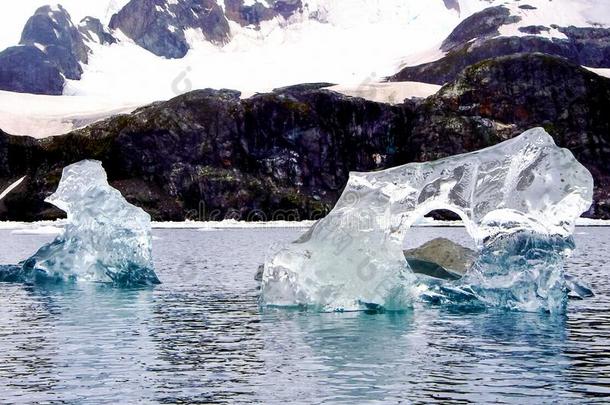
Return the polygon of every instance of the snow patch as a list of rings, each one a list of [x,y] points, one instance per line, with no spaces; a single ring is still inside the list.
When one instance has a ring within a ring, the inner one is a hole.
[[[26,176],[21,177],[21,178],[10,185],[1,193],[0,194],[0,200],[1,200],[8,195],[8,194],[22,183]]]
[[[583,66],[584,68],[597,74],[603,77],[610,78],[610,68],[593,68],[585,66]]]
[[[354,97],[360,97],[372,101],[384,103],[397,104],[403,103],[406,98],[425,98],[438,92],[442,86],[432,84],[417,82],[407,82],[373,83],[364,83],[358,86],[351,86],[339,85],[328,87],[327,89],[346,95]]]
[[[28,135],[38,138],[66,133],[74,129],[82,127],[94,122],[117,114],[130,112],[146,103],[119,98],[113,98],[81,96],[56,96],[38,95],[0,91],[0,128],[9,133],[17,135]]]

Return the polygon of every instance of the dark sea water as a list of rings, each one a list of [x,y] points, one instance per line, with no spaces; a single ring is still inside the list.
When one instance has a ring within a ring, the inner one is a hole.
[[[576,228],[577,253],[569,260],[568,271],[590,284],[597,296],[583,301],[570,301],[567,316],[489,310],[469,313],[421,304],[404,313],[312,313],[284,310],[262,310],[257,306],[258,285],[253,277],[270,243],[290,241],[301,233],[302,229],[190,230],[156,230],[154,250],[157,273],[163,284],[151,290],[119,290],[101,286],[39,287],[0,283],[0,403],[100,403],[119,404],[142,403],[344,403],[348,404],[436,402],[517,403],[606,403],[610,402],[610,228]],[[16,263],[52,237],[48,235],[22,235],[0,230],[0,263]],[[411,231],[409,245],[418,245],[433,237],[444,236],[466,244],[469,240],[462,228],[416,228]]]

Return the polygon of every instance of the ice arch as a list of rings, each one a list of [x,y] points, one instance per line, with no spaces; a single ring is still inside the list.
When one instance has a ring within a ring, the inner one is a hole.
[[[441,209],[453,211],[463,219],[468,232],[482,250],[507,235],[527,234],[542,238],[568,239],[573,231],[575,220],[591,205],[593,184],[591,174],[575,159],[570,151],[557,147],[551,137],[541,128],[534,128],[513,139],[483,150],[426,163],[413,163],[377,172],[351,174],[344,192],[333,210],[297,241],[267,254],[263,276],[261,300],[264,305],[301,305],[322,310],[359,310],[371,305],[379,305],[389,309],[400,309],[410,306],[417,294],[416,279],[403,258],[402,243],[407,231],[419,217],[430,211]],[[548,285],[538,285],[551,276],[538,271],[524,278],[519,272],[530,272],[528,268],[510,269],[520,285],[529,282],[537,284],[532,294],[546,306]]]

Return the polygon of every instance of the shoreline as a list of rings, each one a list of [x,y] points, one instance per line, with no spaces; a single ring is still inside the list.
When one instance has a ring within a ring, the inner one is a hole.
[[[305,229],[311,227],[316,221],[311,220],[303,221],[281,221],[253,222],[230,220],[225,220],[221,221],[194,221],[172,222],[151,222],[152,230],[167,229],[189,229],[206,231],[240,229]],[[0,221],[0,231],[5,230],[11,231],[15,234],[57,234],[66,223],[65,219],[50,221],[25,222],[7,221]],[[449,221],[435,220],[431,218],[425,218],[411,227],[464,227],[463,221]],[[576,224],[577,227],[610,227],[610,220],[579,218]]]

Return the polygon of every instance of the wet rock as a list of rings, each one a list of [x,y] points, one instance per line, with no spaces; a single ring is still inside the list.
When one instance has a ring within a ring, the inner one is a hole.
[[[443,278],[459,278],[469,270],[476,258],[476,252],[473,250],[460,245],[446,238],[436,238],[425,243],[417,248],[405,250],[404,255],[414,272],[426,274],[437,274],[432,277]],[[444,277],[440,277],[444,271],[449,272]],[[439,265],[442,269],[436,269]]]

